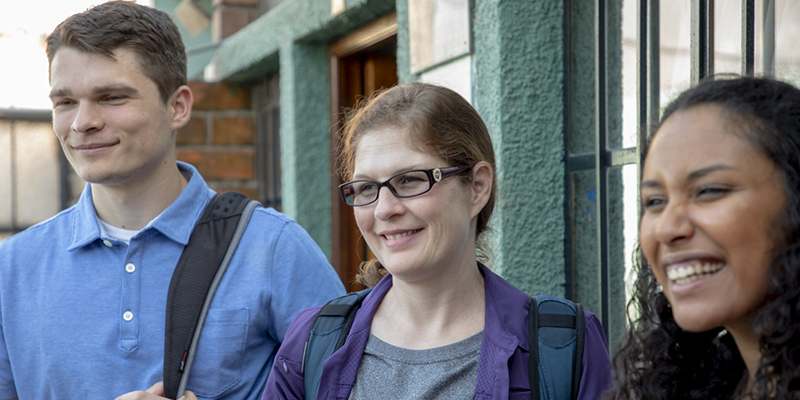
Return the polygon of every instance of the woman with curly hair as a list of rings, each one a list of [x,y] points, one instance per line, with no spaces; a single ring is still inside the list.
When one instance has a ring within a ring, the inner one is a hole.
[[[683,93],[668,106],[647,148],[641,183],[640,257],[636,270],[638,277],[629,310],[636,314],[614,359],[615,383],[607,397],[617,399],[800,399],[800,89],[769,78],[711,79]]]

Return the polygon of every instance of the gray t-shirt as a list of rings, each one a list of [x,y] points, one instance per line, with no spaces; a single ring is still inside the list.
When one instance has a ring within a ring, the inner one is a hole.
[[[478,361],[483,332],[479,332],[465,340],[437,348],[421,350],[411,350],[390,345],[370,334],[358,371],[356,381],[349,397],[350,400],[375,399],[469,399],[473,398],[477,378]]]

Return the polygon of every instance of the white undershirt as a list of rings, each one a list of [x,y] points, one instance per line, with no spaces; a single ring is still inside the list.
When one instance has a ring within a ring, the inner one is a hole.
[[[147,223],[145,227],[140,230],[132,230],[121,228],[116,227],[109,224],[98,217],[97,217],[101,230],[101,236],[103,236],[123,242],[129,244],[132,237],[139,233],[141,230],[145,229],[153,224],[158,218],[162,214],[160,214]]]

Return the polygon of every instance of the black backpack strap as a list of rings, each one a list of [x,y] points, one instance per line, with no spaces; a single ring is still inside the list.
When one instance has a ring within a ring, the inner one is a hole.
[[[363,300],[373,288],[369,288],[364,290],[346,295],[332,300],[323,306],[315,318],[309,333],[309,337],[305,344],[301,371],[304,375],[305,399],[317,399],[322,372],[323,363],[330,355],[343,346],[350,331],[357,312],[360,308]]]
[[[579,391],[581,375],[585,324],[583,312],[581,305],[559,297],[547,295],[537,295],[531,299],[529,311],[529,343],[531,354],[529,358],[529,373],[531,388],[531,398],[538,400],[561,400],[576,399]],[[539,373],[540,367],[544,372],[544,379]],[[543,362],[542,357],[546,357],[547,362]],[[546,380],[542,385],[541,378]],[[540,346],[540,341],[546,345]]]
[[[531,398],[533,400],[540,400],[538,365],[539,362],[538,357],[538,321],[537,302],[535,298],[531,297],[530,301],[528,318],[529,324],[528,335],[530,352],[529,356],[528,367]]]
[[[575,303],[576,309],[576,346],[574,354],[573,365],[572,394],[572,399],[577,400],[579,392],[581,377],[582,379],[582,363],[584,347],[585,327],[585,321],[583,308],[580,303]]]
[[[211,201],[198,221],[173,273],[169,288],[166,308],[163,380],[166,397],[176,399],[183,395],[191,366],[204,321],[217,287],[234,253],[253,211],[259,203],[239,193],[229,192],[222,194],[217,194]]]

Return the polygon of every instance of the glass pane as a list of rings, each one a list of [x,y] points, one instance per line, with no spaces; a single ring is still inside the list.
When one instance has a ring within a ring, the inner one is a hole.
[[[659,25],[660,45],[659,55],[660,59],[660,103],[662,108],[690,86],[691,72],[691,53],[690,49],[691,39],[691,11],[690,6],[691,0],[660,1],[659,15],[660,21]]]
[[[56,138],[49,123],[23,122],[17,122],[14,129],[17,136],[16,145],[16,171],[18,183],[16,189],[17,221],[20,226],[30,226],[60,212],[60,185],[58,156],[60,149]]]
[[[633,268],[634,250],[638,241],[639,216],[640,214],[639,208],[640,198],[638,190],[639,176],[638,166],[634,164],[622,166],[623,198],[623,215],[624,249],[623,254],[624,260],[625,302],[623,308],[627,305],[632,295],[632,291],[636,276],[633,272]]]
[[[596,313],[600,312],[600,292],[597,247],[597,203],[596,180],[594,170],[585,170],[571,173],[571,189],[572,197],[571,201],[572,263],[574,273],[573,280],[575,290],[574,295],[575,301],[582,303],[585,309]]]
[[[776,0],[775,5],[775,37],[776,41],[775,48],[775,76],[790,82],[797,86],[800,86],[800,2],[793,0]]]
[[[741,0],[717,0],[714,5],[714,73],[728,73],[741,74],[741,22],[742,18],[741,11]]]
[[[637,57],[637,0],[624,0],[622,7],[622,113],[621,133],[622,137],[621,146],[624,148],[635,147],[637,142],[637,134],[638,130],[637,121],[637,70],[638,66]]]
[[[12,226],[12,174],[11,139],[11,122],[7,121],[0,121],[0,230],[5,229],[10,229]]]
[[[571,25],[570,83],[571,90],[569,111],[570,115],[569,150],[571,154],[593,153],[595,148],[595,31],[585,27],[594,27],[595,21],[595,7],[594,2],[586,1],[577,1],[572,3],[571,14]]]

